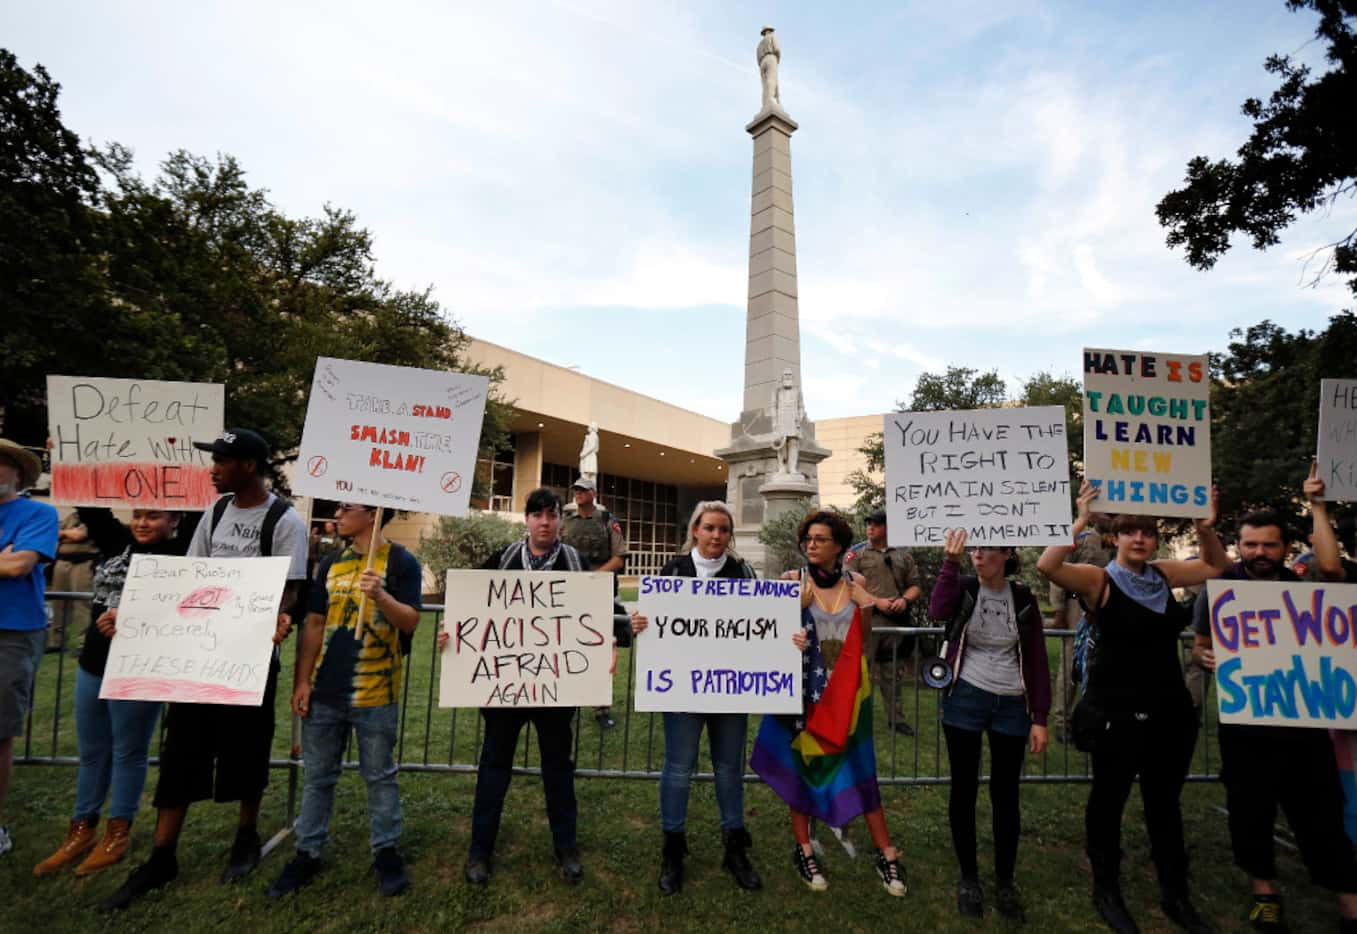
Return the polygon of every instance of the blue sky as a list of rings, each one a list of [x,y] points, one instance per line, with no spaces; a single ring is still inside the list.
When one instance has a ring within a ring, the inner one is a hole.
[[[317,214],[326,202],[353,210],[375,236],[379,273],[408,289],[431,285],[445,310],[470,333],[728,421],[738,416],[742,388],[751,144],[743,128],[760,104],[753,50],[765,22],[779,29],[783,104],[802,127],[792,141],[806,406],[812,419],[879,413],[908,397],[920,372],[955,364],[997,370],[1013,384],[1039,370],[1075,374],[1083,345],[1189,353],[1223,350],[1230,330],[1270,318],[1290,328],[1322,328],[1329,315],[1356,304],[1337,280],[1308,289],[1303,257],[1357,223],[1357,204],[1297,224],[1266,254],[1241,243],[1209,274],[1195,271],[1166,246],[1152,209],[1196,154],[1230,156],[1248,133],[1239,103],[1274,87],[1261,62],[1275,51],[1319,62],[1312,15],[1288,13],[1280,0],[1203,3],[640,3],[579,0],[551,3],[73,3],[50,0],[0,11],[0,40],[28,67],[42,62],[62,84],[64,120],[87,140],[130,145],[147,173],[171,149],[233,154],[289,215]]]

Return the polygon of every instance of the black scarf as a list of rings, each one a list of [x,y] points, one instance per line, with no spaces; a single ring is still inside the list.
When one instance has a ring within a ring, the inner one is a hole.
[[[836,586],[842,576],[842,566],[837,561],[835,567],[831,570],[825,570],[813,564],[808,564],[808,571],[815,585],[822,589],[830,589]]]

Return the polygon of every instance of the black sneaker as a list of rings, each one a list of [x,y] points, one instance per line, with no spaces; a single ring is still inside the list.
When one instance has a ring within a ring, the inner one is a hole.
[[[1200,915],[1185,892],[1179,893],[1165,893],[1161,900],[1161,907],[1167,917],[1191,934],[1214,934],[1214,927]]]
[[[904,871],[898,860],[898,853],[896,859],[888,860],[880,849],[876,851],[875,868],[880,881],[888,894],[897,897],[905,896],[907,889]]]
[[[288,862],[280,875],[267,892],[268,897],[276,899],[300,889],[312,881],[320,868],[319,858],[298,850],[293,859]]]
[[[488,858],[476,856],[469,856],[464,866],[464,879],[470,884],[480,886],[487,885],[491,874],[490,862]]]
[[[554,852],[554,859],[560,869],[563,880],[568,884],[574,885],[582,881],[584,875],[584,871],[578,848],[574,847],[556,848]]]
[[[132,902],[146,894],[167,884],[175,879],[178,871],[177,862],[173,857],[158,859],[154,856],[136,868],[120,888],[97,905],[97,910],[104,913],[126,909]]]
[[[239,829],[232,846],[227,867],[223,871],[220,877],[221,884],[232,884],[252,872],[259,865],[262,854],[262,843],[255,829]]]
[[[964,917],[979,918],[983,917],[983,890],[978,879],[963,878],[958,881],[957,888],[957,905],[958,913]]]
[[[1026,919],[1020,893],[1015,884],[1011,882],[999,883],[996,890],[996,910],[1003,917],[1017,924],[1024,924]]]
[[[915,736],[915,731],[905,720],[901,719],[895,722],[893,726],[895,732],[905,737],[911,737]]]
[[[1248,918],[1252,928],[1259,931],[1276,932],[1284,932],[1288,930],[1284,917],[1280,896],[1273,894],[1255,894],[1253,899]]]
[[[794,862],[801,880],[813,891],[826,891],[828,886],[827,880],[819,866],[815,856],[805,854],[801,846],[797,844],[794,849]]]
[[[1139,929],[1124,901],[1119,887],[1102,886],[1095,884],[1092,896],[1092,900],[1100,916],[1109,927],[1118,934],[1139,934]]]
[[[374,857],[372,868],[378,875],[378,887],[382,895],[389,897],[399,895],[409,887],[410,879],[404,867],[402,858],[395,846],[389,846],[378,850]]]
[[[610,709],[605,708],[595,711],[595,718],[601,730],[613,729],[616,725],[616,720],[612,717]]]

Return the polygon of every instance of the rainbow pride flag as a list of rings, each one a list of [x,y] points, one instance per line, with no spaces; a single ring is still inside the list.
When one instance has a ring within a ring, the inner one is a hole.
[[[872,730],[872,688],[863,647],[860,613],[856,611],[845,643],[831,675],[827,678],[809,609],[804,609],[802,619],[808,642],[805,663],[803,718],[766,714],[761,723],[750,764],[756,773],[793,809],[838,828],[847,825],[852,819],[881,807]]]

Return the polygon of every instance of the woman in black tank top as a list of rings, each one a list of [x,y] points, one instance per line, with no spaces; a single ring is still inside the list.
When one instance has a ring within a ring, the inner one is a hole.
[[[1214,530],[1215,496],[1213,491],[1208,516],[1194,519],[1201,560],[1153,560],[1159,544],[1157,518],[1123,513],[1112,521],[1118,555],[1106,570],[1090,565],[1065,563],[1072,546],[1049,546],[1038,561],[1038,569],[1055,585],[1077,595],[1097,624],[1097,642],[1084,703],[1097,712],[1101,727],[1092,756],[1092,784],[1086,811],[1086,846],[1094,876],[1093,901],[1102,918],[1117,932],[1138,930],[1122,898],[1119,879],[1122,814],[1134,780],[1139,775],[1148,835],[1161,889],[1161,905],[1166,915],[1191,933],[1213,930],[1189,901],[1180,796],[1195,745],[1197,726],[1181,668],[1181,635],[1188,621],[1171,594],[1171,588],[1198,585],[1223,573],[1230,563]],[[1084,482],[1071,538],[1076,538],[1088,524],[1097,489]]]

